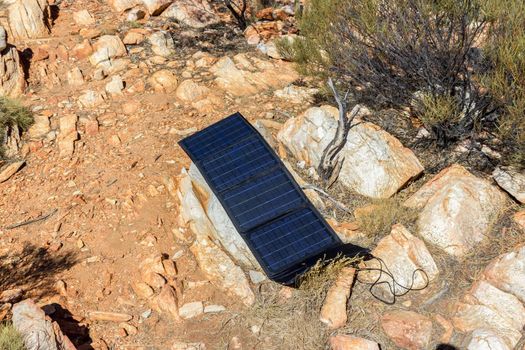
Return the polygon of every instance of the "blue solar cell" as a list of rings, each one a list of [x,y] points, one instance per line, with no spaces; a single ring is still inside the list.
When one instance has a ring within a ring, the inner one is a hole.
[[[363,248],[350,245],[343,246],[341,241],[308,200],[284,166],[261,136],[240,114],[237,113],[181,141],[180,144],[197,166],[225,209],[230,218],[270,278],[283,283],[292,283],[297,275],[315,263],[318,258],[328,253],[333,254],[343,248],[352,255],[362,252]]]
[[[256,135],[239,142],[234,147],[230,147],[220,152],[215,153],[213,157],[209,157],[202,161],[202,170],[208,174],[211,184],[220,192],[239,184],[249,178],[278,165],[278,161],[266,148],[264,144]]]
[[[228,118],[222,120],[199,132],[181,141],[182,144],[191,157],[201,160],[207,157],[213,156],[217,152],[219,152],[254,133],[250,125],[245,122],[244,118],[238,114],[234,114]]]
[[[296,188],[289,179],[282,169],[278,168],[272,171],[223,193],[223,199],[234,218],[233,221],[236,221],[242,233],[270,220],[307,204],[300,192]]]
[[[338,241],[314,212],[309,208],[305,208],[293,212],[283,217],[268,224],[251,231],[248,238],[253,248],[265,263],[270,271],[277,272],[288,266],[292,266],[308,258],[333,247],[339,243]]]

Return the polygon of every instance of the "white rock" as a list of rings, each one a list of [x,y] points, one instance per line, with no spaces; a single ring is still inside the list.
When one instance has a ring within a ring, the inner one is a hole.
[[[115,11],[120,12],[130,9],[142,3],[141,0],[108,0],[108,3],[113,7]]]
[[[0,54],[0,95],[14,97],[20,96],[24,91],[26,84],[24,72],[17,49],[14,47],[10,47],[3,50]]]
[[[180,100],[184,102],[194,102],[205,98],[208,93],[209,95],[209,89],[203,85],[197,83],[192,80],[188,79],[183,81],[177,88],[175,92],[175,96]]]
[[[414,288],[421,288],[436,278],[439,272],[437,267],[433,259],[423,241],[412,235],[403,225],[397,224],[392,227],[391,234],[383,238],[379,242],[372,252],[372,255],[383,260],[384,263],[383,268],[387,267],[396,280],[397,284],[390,286],[398,293],[406,292],[406,289],[400,286],[411,286]],[[372,271],[365,271],[360,275],[360,279],[372,282],[378,279],[380,272]],[[377,286],[377,290],[381,290],[386,293],[385,298],[391,298],[390,290],[387,284]],[[376,260],[371,260],[365,263],[367,267],[372,267],[381,268],[380,263]],[[392,282],[392,278],[383,274],[379,282]],[[425,272],[414,272],[419,269]]]
[[[144,18],[146,14],[142,9],[138,8],[132,8],[127,14],[127,18],[126,16],[127,21],[133,22]]]
[[[470,334],[472,338],[467,347],[467,350],[512,350],[512,348],[508,346],[500,336],[496,334],[489,330],[481,329],[477,329]]]
[[[487,267],[484,272],[485,279],[494,286],[517,297],[523,303],[525,303],[525,246],[521,246],[515,251],[500,256],[492,261]]]
[[[525,324],[525,308],[518,299],[514,295],[504,292],[485,281],[481,280],[474,284],[474,285],[467,295],[466,300],[470,303],[478,304],[486,306],[497,312],[502,317],[509,321],[515,329],[521,329]]]
[[[75,21],[78,25],[87,26],[95,23],[95,21],[93,17],[88,10],[84,9],[85,10],[78,11],[72,14]]]
[[[115,58],[125,56],[127,53],[126,49],[123,43],[119,37],[115,35],[105,35],[100,37],[97,41],[93,46],[93,52],[89,59],[93,66],[97,66],[102,65],[105,67],[111,65],[111,60]]]
[[[301,87],[293,85],[286,86],[282,89],[274,91],[275,96],[284,100],[288,102],[297,104],[310,103],[313,99],[313,95],[319,91],[318,89]]]
[[[296,80],[298,76],[296,72],[285,62],[269,62],[260,60],[253,57],[248,58],[246,54],[238,54],[232,59],[228,57],[224,57],[218,60],[209,70],[216,76],[215,81],[218,87],[235,96],[246,96],[270,89],[280,89]],[[239,66],[239,69],[236,65],[236,61]]]
[[[187,303],[183,305],[183,306],[179,308],[179,314],[181,318],[187,319],[195,317],[201,315],[204,311],[204,307],[202,302],[190,302],[192,303]]]
[[[151,16],[156,16],[162,13],[170,4],[174,2],[174,0],[142,0],[143,3]]]
[[[370,340],[349,335],[337,335],[335,336],[331,336],[329,340],[331,350],[380,350],[379,344]]]
[[[525,173],[519,171],[515,169],[504,169],[499,167],[494,170],[492,175],[495,180],[498,184],[500,186],[520,202],[525,204]]]
[[[225,311],[226,309],[224,306],[220,305],[209,305],[205,307],[204,308],[204,313],[219,313]]]
[[[230,257],[211,241],[209,237],[217,237],[216,229],[210,220],[199,198],[193,190],[194,186],[199,184],[193,182],[184,169],[183,170],[179,182],[179,187],[177,195],[181,205],[180,210],[180,218],[183,224],[189,226],[192,232],[196,235],[196,239],[190,249],[194,255],[199,266],[206,277],[214,284],[220,288],[239,298],[246,305],[252,305],[255,300],[255,296],[250,287],[248,280],[240,267],[235,264]]]
[[[502,316],[492,309],[483,305],[475,305],[460,303],[459,302],[456,313],[452,320],[455,328],[461,332],[471,332],[480,329],[489,329],[499,336],[501,339],[505,341],[506,345],[512,348],[517,344],[521,337],[521,329],[515,329],[510,321]]]
[[[182,23],[188,26],[196,28],[201,28],[218,22],[218,16],[214,13],[207,0],[178,0],[173,2],[161,15],[163,17],[173,18]]]
[[[187,203],[194,206],[200,205],[213,228],[209,230],[211,237],[219,241],[224,249],[240,264],[246,267],[252,267],[259,266],[255,258],[238,231],[235,228],[231,220],[216,196],[211,190],[199,171],[196,166],[192,163],[189,170],[190,181],[194,183],[191,189],[195,188],[199,189],[199,193],[207,195],[208,201],[204,203]],[[190,211],[188,207],[183,203],[183,212],[193,215],[195,211]],[[201,218],[198,216],[189,216],[185,219],[196,221]],[[200,226],[206,227],[207,223]],[[183,190],[181,180],[181,191]]]
[[[0,24],[4,27],[7,32],[7,36],[10,42],[15,43],[25,39],[46,37],[49,33],[51,15],[49,6],[47,0],[10,0],[9,2],[5,1],[3,7],[0,11],[5,13],[0,15]]]
[[[158,31],[151,34],[148,38],[152,46],[151,47],[152,51],[157,55],[164,57],[169,57],[175,53],[175,47],[173,39],[170,33],[166,31]]]
[[[93,108],[98,106],[104,103],[105,99],[104,95],[101,93],[97,91],[91,90],[87,90],[81,95],[78,98],[80,105],[86,108]]]
[[[49,117],[44,115],[38,115],[38,114],[34,116],[34,122],[32,126],[31,126],[29,130],[29,134],[31,138],[36,138],[36,139],[44,137],[50,130],[51,132]]]
[[[453,165],[442,171],[422,187],[404,203],[408,206],[420,210],[418,221],[419,233],[425,240],[436,245],[448,253],[458,257],[463,256],[469,252],[478,244],[484,240],[494,218],[503,207],[506,199],[504,194],[486,180],[478,178],[459,165]]]
[[[77,126],[78,116],[74,114],[62,115],[59,120],[60,132],[60,136],[58,142],[61,157],[67,157],[72,155],[74,151],[74,143],[78,138]]]
[[[374,124],[368,123],[361,123],[351,129],[341,155],[344,159],[338,180],[345,186],[363,195],[375,198],[386,198],[391,196],[413,178],[417,176],[423,171],[423,167],[410,149],[406,148],[394,137]],[[306,165],[317,167],[325,149],[336,133],[338,112],[336,108],[328,106],[310,108],[302,116],[289,119],[278,134],[278,138],[297,159],[306,161]]]
[[[81,70],[77,67],[73,68],[67,72],[67,80],[69,85],[76,86],[80,86],[84,84],[85,82],[84,77]]]
[[[0,52],[4,50],[7,46],[7,34],[5,28],[2,26],[0,26]]]
[[[111,81],[106,84],[105,89],[109,94],[114,94],[121,95],[124,88],[124,83],[120,75],[116,75],[112,77]]]
[[[204,343],[188,343],[180,342],[176,342],[172,344],[171,350],[206,350],[206,347]]]
[[[251,270],[249,272],[249,276],[252,283],[257,284],[264,282],[267,278],[265,274],[259,271]]]
[[[69,339],[62,333],[58,324],[45,315],[44,311],[36,305],[33,301],[28,299],[14,305],[12,311],[13,314],[12,319],[13,325],[22,336],[26,350],[71,350],[75,348]]]

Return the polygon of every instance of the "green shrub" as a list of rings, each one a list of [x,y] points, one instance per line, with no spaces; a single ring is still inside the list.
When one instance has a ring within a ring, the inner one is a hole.
[[[19,332],[15,329],[11,323],[4,323],[0,325],[0,350],[24,350],[25,348],[22,337]]]
[[[467,138],[497,146],[505,155],[505,161],[525,166],[525,47],[525,3],[521,0],[310,0],[300,20],[301,39],[295,41],[293,45],[280,45],[281,51],[298,63],[299,71],[324,79],[330,77],[337,78],[339,89],[351,91],[350,97],[354,103],[364,103],[375,109],[392,108],[403,110],[409,109],[414,116],[418,116],[440,146],[444,146]]]
[[[6,97],[0,97],[0,156],[3,156],[3,146],[6,141],[5,137],[8,131],[17,128],[22,131],[26,131],[33,124],[34,120],[33,116],[30,110],[24,106],[17,100]]]

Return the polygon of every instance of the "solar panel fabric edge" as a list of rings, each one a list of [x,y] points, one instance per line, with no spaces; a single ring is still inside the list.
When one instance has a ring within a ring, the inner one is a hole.
[[[200,132],[190,136],[180,141],[179,144],[182,148],[190,157],[214,193],[218,198],[230,218],[263,269],[270,279],[283,284],[291,284],[295,283],[295,277],[303,272],[316,263],[317,260],[323,257],[330,258],[334,257],[343,250],[348,254],[355,255],[368,252],[363,248],[349,244],[344,245],[337,235],[319,212],[306,196],[291,174],[272,148],[268,144],[260,134],[238,111],[201,131],[211,130],[219,125],[228,123],[229,120],[234,119],[241,121],[243,125],[237,124],[241,129],[241,137],[225,143],[226,147],[231,147],[246,138],[253,137],[244,132],[249,130],[257,137],[267,150],[276,160],[279,168],[281,169],[295,189],[300,195],[305,203],[303,207],[309,209],[324,227],[329,235],[333,240],[333,244],[305,257],[300,262],[279,271],[272,271],[265,260],[259,253],[258,249],[254,245],[249,236],[255,229],[247,232],[241,229],[229,206],[225,201],[220,192],[212,184],[212,182],[198,158],[187,146],[187,142]],[[259,228],[269,225],[278,218],[274,219],[260,225]],[[282,218],[293,213],[293,210],[279,217]],[[208,149],[207,158],[213,155]]]

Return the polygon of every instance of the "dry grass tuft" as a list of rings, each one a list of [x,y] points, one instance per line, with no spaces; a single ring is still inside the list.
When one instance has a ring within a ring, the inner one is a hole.
[[[261,292],[255,306],[240,315],[236,323],[241,324],[260,327],[258,338],[259,348],[270,349],[288,349],[317,350],[325,348],[330,334],[325,327],[319,320],[320,311],[329,288],[342,268],[357,263],[356,259],[339,258],[329,262],[319,262],[301,278],[300,288],[293,290],[292,296],[286,299],[278,291],[279,285],[272,284],[270,290]]]
[[[25,348],[22,337],[18,331],[14,327],[11,323],[4,323],[0,325],[0,350],[24,350]]]
[[[410,208],[403,206],[401,199],[396,197],[373,202],[367,206],[359,208],[355,211],[355,216],[360,229],[369,236],[374,237],[380,237],[389,234],[391,229],[392,225],[400,223],[408,227],[412,226],[417,218],[417,212]]]

